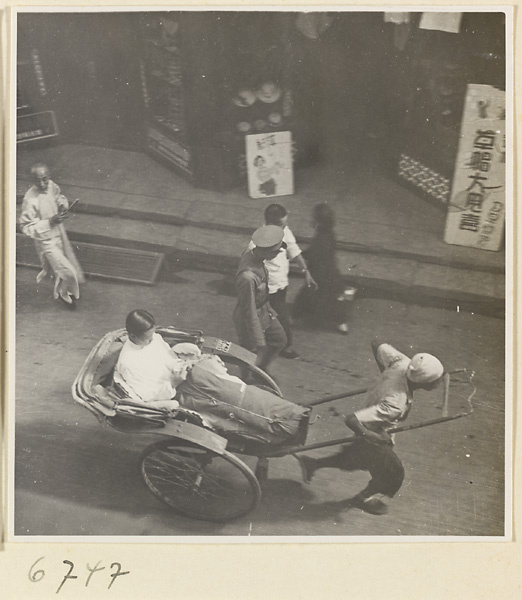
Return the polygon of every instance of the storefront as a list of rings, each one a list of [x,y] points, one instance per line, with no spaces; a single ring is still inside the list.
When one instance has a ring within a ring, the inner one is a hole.
[[[133,15],[126,13],[49,13],[40,15],[24,14],[18,16],[18,89],[28,107],[17,112],[49,110],[54,112],[61,141],[117,148],[140,149],[143,145],[143,125],[145,116],[142,98],[139,65],[140,50],[136,40]],[[34,56],[38,56],[42,87],[36,91],[32,79],[36,70]],[[29,67],[22,71],[20,63],[27,63]]]
[[[245,137],[251,134],[291,131],[296,166],[305,166],[319,161],[349,164],[366,159],[369,145],[379,148],[379,168],[384,168],[435,202],[446,204],[455,161],[466,84],[488,84],[502,89],[505,84],[504,14],[500,13],[463,13],[455,32],[422,26],[422,13],[343,12],[325,13],[168,11],[127,13],[55,13],[18,15],[18,141],[22,145],[39,139],[149,152],[201,187],[226,191],[245,178]]]

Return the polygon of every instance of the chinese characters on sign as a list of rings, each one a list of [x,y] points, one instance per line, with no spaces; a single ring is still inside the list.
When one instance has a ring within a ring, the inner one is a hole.
[[[287,131],[266,134],[246,135],[246,152],[249,194],[253,198],[260,198],[289,195],[294,193],[291,132]]]
[[[487,85],[469,85],[465,105],[460,135],[460,140],[444,238],[447,243],[467,246],[490,250],[499,250],[503,239],[505,212],[505,92]]]

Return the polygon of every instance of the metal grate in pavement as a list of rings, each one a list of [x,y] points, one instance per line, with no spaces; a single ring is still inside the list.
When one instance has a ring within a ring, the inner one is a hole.
[[[95,277],[153,285],[157,278],[165,255],[161,253],[116,247],[84,242],[71,241],[81,266],[86,274]],[[40,263],[35,249],[33,240],[22,234],[18,233],[16,247],[16,263],[21,266],[38,267]]]

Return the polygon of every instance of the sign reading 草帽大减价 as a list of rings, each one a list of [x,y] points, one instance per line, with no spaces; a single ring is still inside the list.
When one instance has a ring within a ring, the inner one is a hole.
[[[503,240],[505,213],[505,92],[489,86],[470,84],[467,92],[461,128],[459,145],[446,223],[444,241],[451,244],[474,247],[486,250],[499,250]]]

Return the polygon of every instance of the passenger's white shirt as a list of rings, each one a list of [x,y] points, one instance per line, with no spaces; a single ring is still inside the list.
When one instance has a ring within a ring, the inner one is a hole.
[[[283,227],[284,235],[283,240],[287,246],[286,250],[282,248],[277,256],[271,260],[265,260],[264,263],[268,273],[268,289],[270,294],[277,292],[278,290],[285,289],[289,284],[289,262],[301,254],[301,250],[297,244],[295,236],[288,226]],[[250,242],[249,249],[255,248],[254,242]]]
[[[124,344],[117,363],[114,374],[114,381],[120,385],[132,398],[146,402],[156,400],[168,400],[174,398],[176,391],[176,386],[186,379],[186,367],[183,361],[176,357],[169,346],[159,334],[155,333],[151,342],[145,346],[139,346],[128,340]]]

